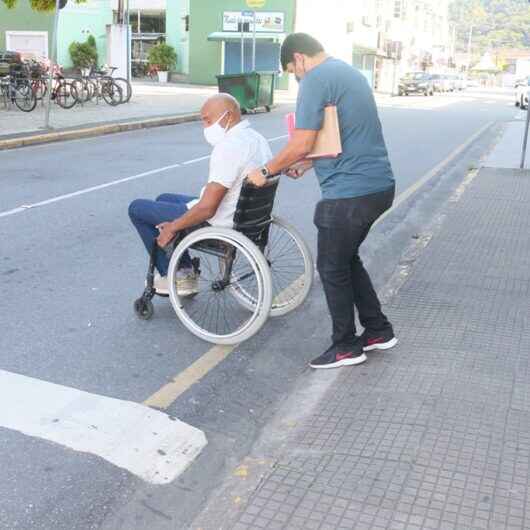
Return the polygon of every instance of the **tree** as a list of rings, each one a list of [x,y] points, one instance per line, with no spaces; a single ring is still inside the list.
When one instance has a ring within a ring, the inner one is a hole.
[[[450,9],[450,17],[457,30],[457,50],[466,52],[470,28],[473,26],[473,46],[475,51],[481,54],[489,48],[502,48],[506,47],[519,48],[530,48],[530,3],[520,0],[453,0]]]
[[[31,7],[36,11],[43,12],[47,12],[55,10],[56,6],[56,0],[29,0]],[[19,0],[0,0],[0,1],[4,3],[8,9],[14,8],[17,4]],[[88,0],[70,0],[76,3],[83,3]],[[61,0],[61,8],[66,4],[66,0]]]

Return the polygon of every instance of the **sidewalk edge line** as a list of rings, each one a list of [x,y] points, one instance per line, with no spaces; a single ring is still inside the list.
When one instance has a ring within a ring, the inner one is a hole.
[[[15,138],[0,140],[0,151],[55,142],[101,136],[110,134],[163,126],[199,121],[200,117],[200,113],[191,113],[165,117],[144,119],[121,123],[112,123],[67,131],[48,132]]]

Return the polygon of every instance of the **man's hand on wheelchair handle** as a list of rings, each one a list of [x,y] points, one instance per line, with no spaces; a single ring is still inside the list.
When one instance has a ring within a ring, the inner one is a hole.
[[[261,187],[265,186],[267,182],[267,179],[262,173],[260,168],[254,170],[247,175],[247,178],[248,182],[257,187]]]
[[[285,175],[293,179],[298,179],[302,177],[307,171],[313,167],[313,162],[306,159],[293,165],[284,171]]]
[[[177,232],[173,227],[173,222],[164,222],[155,227],[160,231],[159,235],[156,240],[159,247],[163,248],[167,246],[175,237]]]

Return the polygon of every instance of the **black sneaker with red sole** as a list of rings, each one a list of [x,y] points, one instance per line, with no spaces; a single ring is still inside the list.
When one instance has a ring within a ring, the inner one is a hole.
[[[373,332],[365,331],[362,336],[363,344],[363,351],[368,352],[376,350],[386,350],[390,349],[394,347],[398,344],[398,339],[396,338],[392,329],[391,329],[380,332]]]
[[[315,369],[325,369],[336,368],[344,366],[351,366],[361,364],[365,362],[368,359],[362,350],[362,343],[358,342],[355,346],[332,346],[321,355],[310,363],[310,366]]]

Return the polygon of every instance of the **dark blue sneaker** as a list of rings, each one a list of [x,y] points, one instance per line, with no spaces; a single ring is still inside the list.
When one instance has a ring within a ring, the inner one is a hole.
[[[366,329],[362,336],[363,346],[364,352],[367,352],[377,350],[387,350],[392,348],[398,344],[398,340],[395,336],[392,328],[379,332],[371,332]]]
[[[362,350],[362,342],[357,342],[353,345],[342,345],[332,346],[321,355],[310,363],[310,366],[315,369],[325,369],[336,368],[344,366],[351,366],[361,364],[365,362],[368,359]]]

